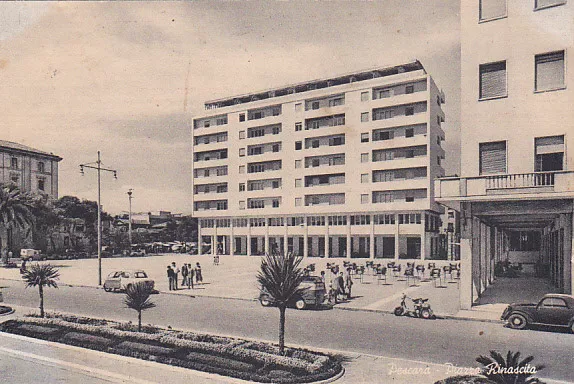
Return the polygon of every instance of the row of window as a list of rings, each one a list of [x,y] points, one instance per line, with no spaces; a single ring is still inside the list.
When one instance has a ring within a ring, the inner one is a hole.
[[[427,90],[427,84],[425,80],[419,82],[375,88],[369,91],[365,91],[361,92],[361,101],[369,101],[371,97],[374,100],[393,97],[404,94],[410,94]],[[317,110],[321,108],[341,106],[345,104],[345,94],[337,94],[304,101],[306,111],[313,110]],[[281,105],[274,105],[245,112],[238,115],[239,122],[244,122],[248,120],[256,120],[271,116],[278,116],[282,114],[282,109]],[[215,125],[228,124],[227,115],[222,115],[196,120],[194,128],[209,127]],[[300,102],[295,104],[295,112],[301,112],[304,104]],[[335,121],[333,125],[340,125],[344,124],[344,116],[342,123]],[[441,105],[441,99],[437,96],[437,104]],[[306,129],[317,129],[315,128],[308,128],[306,125]]]
[[[306,224],[308,226],[347,226],[347,224],[354,226],[360,226],[371,225],[371,221],[374,225],[394,225],[398,220],[398,224],[421,224],[421,213],[399,213],[397,214],[376,214],[372,215],[368,214],[348,215],[322,216],[300,216],[261,218],[242,218],[200,219],[200,226],[203,228],[229,228],[233,223],[233,227],[263,227],[268,226],[272,227],[285,226],[302,226]],[[433,230],[442,224],[439,216],[426,213],[425,216],[425,227],[427,231]]]
[[[564,50],[542,54],[535,55],[534,62],[535,69],[534,80],[534,91],[539,92],[563,89],[565,86],[565,81]],[[508,96],[507,83],[507,68],[506,61],[501,61],[490,63],[479,65],[479,99],[485,99],[498,98]]]
[[[36,180],[37,185],[36,183],[37,190],[41,191],[45,191],[46,185],[46,179],[43,177],[38,177]],[[16,185],[19,185],[21,179],[19,173],[10,172],[10,182]]]
[[[423,199],[427,197],[426,189],[414,189],[412,190],[374,191],[370,194],[361,194],[360,199],[362,204],[370,204],[369,197],[373,203],[413,202]],[[345,193],[332,193],[328,194],[305,195],[304,201],[302,197],[295,197],[295,206],[302,206],[303,202],[306,206],[329,205],[341,205],[345,204]],[[280,198],[261,198],[259,199],[248,199],[246,204],[245,200],[239,200],[239,209],[255,209],[262,209],[270,206],[277,209],[281,203]],[[207,201],[196,202],[194,208],[196,211],[217,209],[218,210],[227,209],[227,200]],[[223,208],[223,202],[225,202],[225,208]]]
[[[374,170],[372,173],[372,183],[399,181],[404,180],[423,179],[427,177],[427,167],[417,167],[415,168],[406,168],[387,170]],[[345,184],[345,173],[336,173],[334,174],[328,174],[307,176],[304,178],[306,187],[325,185]],[[273,179],[253,180],[246,183],[239,183],[238,188],[239,192],[250,191],[256,191],[268,189],[277,189],[281,187],[281,178]],[[212,192],[223,193],[228,192],[227,183],[203,184],[195,186],[195,194]],[[363,173],[361,176],[361,183],[370,183],[370,173]],[[295,178],[294,185],[297,189],[303,186],[303,178]]]
[[[479,0],[479,21],[485,21],[498,19],[502,18],[507,17],[507,0]],[[550,7],[560,5],[566,4],[566,0],[534,0],[534,9],[536,10]]]
[[[564,169],[565,148],[564,143],[564,135],[552,136],[535,138],[534,147],[534,153],[535,157],[534,172],[559,171]],[[488,142],[479,144],[479,170],[480,174],[488,174],[507,173],[507,141],[499,141],[497,142]]]
[[[15,170],[20,169],[19,159],[16,157],[11,157],[10,160],[10,168]],[[46,172],[45,167],[45,163],[41,161],[38,161],[36,170],[41,173],[45,173]]]

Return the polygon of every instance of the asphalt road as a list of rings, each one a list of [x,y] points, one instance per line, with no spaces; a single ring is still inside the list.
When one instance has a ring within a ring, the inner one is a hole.
[[[377,313],[334,309],[297,311],[287,310],[286,342],[293,344],[386,356],[443,364],[448,363],[463,367],[476,367],[475,358],[479,355],[487,355],[490,350],[497,350],[505,355],[508,350],[520,351],[523,356],[534,355],[533,364],[544,364],[546,368],[538,376],[561,380],[574,381],[574,374],[571,369],[574,352],[574,335],[563,332],[551,332],[536,330],[516,331],[505,328],[500,324],[455,320],[422,320]],[[258,302],[162,294],[152,296],[157,307],[143,313],[143,322],[176,328],[276,341],[277,337],[278,321],[278,310],[274,308],[262,308]],[[136,321],[137,317],[135,312],[126,308],[123,302],[124,295],[120,293],[107,293],[100,289],[63,286],[58,289],[46,289],[45,306],[47,310],[68,312],[126,321]],[[1,280],[6,304],[35,307],[39,302],[37,290],[27,289],[20,282]]]

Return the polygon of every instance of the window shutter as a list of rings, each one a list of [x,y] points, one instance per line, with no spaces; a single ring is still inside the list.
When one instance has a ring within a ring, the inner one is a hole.
[[[485,20],[505,16],[507,12],[506,9],[506,0],[480,0],[480,20]]]
[[[505,96],[507,94],[506,87],[506,62],[497,62],[499,63],[486,64],[480,66],[480,99],[485,98]]]
[[[506,142],[495,142],[491,143],[480,143],[480,174],[506,173]]]
[[[535,139],[536,151],[536,155],[544,154],[559,153],[564,153],[564,136],[553,136],[551,137],[544,137]]]
[[[536,79],[535,90],[546,90],[559,88],[564,86],[564,51],[541,55],[537,55],[535,59],[536,63]]]

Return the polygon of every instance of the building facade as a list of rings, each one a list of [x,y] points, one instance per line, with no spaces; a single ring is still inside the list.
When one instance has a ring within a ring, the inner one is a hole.
[[[214,253],[234,255],[252,255],[288,251],[307,257],[387,258],[392,259],[430,259],[439,257],[439,233],[441,207],[434,201],[434,179],[445,174],[441,165],[444,154],[441,144],[445,138],[441,124],[445,121],[442,107],[444,97],[419,61],[292,85],[261,92],[205,102],[205,115],[193,119],[193,211],[199,222],[200,253]]]
[[[63,159],[53,154],[34,149],[17,143],[0,140],[0,184],[14,184],[23,192],[40,193],[45,194],[54,199],[58,199],[58,163]],[[0,250],[3,254],[9,251],[17,252],[21,248],[31,246],[32,242],[32,237],[23,233],[16,228],[11,229],[0,226]]]
[[[21,144],[0,140],[0,183],[7,184],[14,184],[19,187],[21,191],[25,192],[42,193],[46,194],[55,199],[58,199],[58,163],[63,159],[53,154],[34,149]]]
[[[506,261],[522,269],[533,277],[546,277],[558,291],[569,293],[573,291],[572,272],[572,221],[574,190],[574,109],[574,61],[569,59],[574,47],[574,4],[563,0],[462,0],[461,5],[461,112],[461,177],[445,178],[436,183],[436,200],[460,211],[462,228],[461,255],[463,266],[461,277],[461,307],[468,308],[475,304],[493,281],[497,265]]]

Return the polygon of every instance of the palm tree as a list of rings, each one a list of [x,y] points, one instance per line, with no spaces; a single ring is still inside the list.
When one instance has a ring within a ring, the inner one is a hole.
[[[490,350],[490,357],[480,356],[475,360],[484,366],[483,375],[494,382],[500,384],[521,384],[540,383],[538,378],[532,377],[533,373],[529,372],[529,366],[535,373],[545,367],[543,365],[533,366],[529,364],[535,357],[529,356],[520,361],[520,352],[513,353],[509,350],[505,359],[498,351]],[[504,372],[509,369],[512,372]]]
[[[35,263],[28,269],[24,271],[22,277],[27,287],[33,287],[38,286],[40,299],[40,313],[41,317],[44,317],[44,287],[51,287],[58,288],[56,281],[60,278],[59,270],[50,264],[41,264]]]
[[[135,309],[138,313],[138,332],[141,332],[141,325],[142,321],[141,319],[142,311],[156,307],[155,303],[151,302],[149,298],[152,292],[153,288],[144,282],[138,282],[127,286],[126,291],[126,296],[124,302],[128,308]]]
[[[265,258],[262,258],[260,270],[257,276],[257,280],[263,290],[267,292],[272,300],[278,308],[280,313],[279,336],[279,343],[280,353],[284,355],[285,318],[285,314],[288,303],[294,298],[303,294],[305,289],[299,288],[304,276],[303,271],[300,267],[303,258],[292,253],[285,254],[280,253],[275,255],[266,254]]]
[[[8,185],[0,185],[0,230],[0,234],[1,252],[4,257],[4,262],[7,262],[7,242],[8,232],[14,229],[26,230],[26,236],[30,233],[35,221],[32,212],[32,202],[26,195],[22,194],[17,186],[12,184]]]

